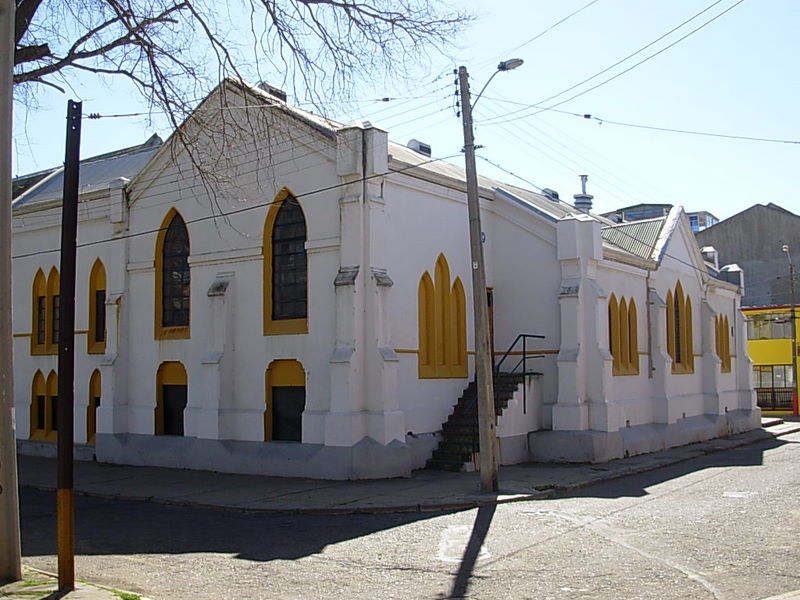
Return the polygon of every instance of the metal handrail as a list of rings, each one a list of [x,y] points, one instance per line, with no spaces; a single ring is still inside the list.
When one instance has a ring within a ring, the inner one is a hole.
[[[521,374],[523,377],[523,413],[527,413],[527,386],[524,380],[524,376],[536,374],[533,372],[527,372],[527,359],[534,359],[543,358],[544,354],[535,354],[528,357],[527,344],[527,339],[545,339],[545,335],[519,333],[508,349],[494,367],[493,371],[497,375],[500,371],[500,367],[511,354],[521,339],[522,341],[522,356],[517,363],[508,373],[514,374],[521,363],[523,366]]]

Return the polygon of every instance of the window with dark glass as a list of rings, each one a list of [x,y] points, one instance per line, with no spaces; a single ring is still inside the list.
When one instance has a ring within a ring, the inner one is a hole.
[[[36,395],[36,429],[44,431],[46,423],[45,424],[46,406],[46,399],[45,395]]]
[[[106,290],[95,290],[95,299],[94,310],[95,308],[94,321],[95,325],[94,332],[94,342],[104,342],[106,333],[105,332],[106,323],[105,322],[105,306]]]
[[[51,398],[50,406],[51,416],[51,425],[50,429],[53,431],[58,431],[58,411],[57,407],[58,403],[58,396],[53,395]]]
[[[60,296],[55,294],[52,298],[52,321],[51,338],[53,344],[58,344],[60,337]]]
[[[190,290],[190,273],[188,261],[189,253],[189,239],[185,224],[180,215],[175,215],[170,224],[165,235],[163,244],[162,299],[162,326],[166,327],[189,326]]]
[[[306,234],[305,218],[296,199],[289,197],[283,202],[274,222],[272,234],[272,316],[273,320],[303,318],[307,317],[307,257],[305,248]]]
[[[36,339],[36,343],[44,346],[46,339],[46,296],[37,296],[36,313],[37,324]]]

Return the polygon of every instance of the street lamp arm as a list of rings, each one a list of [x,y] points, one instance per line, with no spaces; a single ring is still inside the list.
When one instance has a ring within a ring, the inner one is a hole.
[[[476,96],[474,101],[472,102],[471,107],[473,110],[483,93],[496,75],[501,72],[515,69],[523,64],[523,60],[518,58],[512,58],[499,63],[496,69],[484,85]]]
[[[500,72],[500,70],[496,70],[490,77],[481,89],[477,95],[472,103],[471,108],[474,109],[481,97],[483,93],[488,86],[496,75]]]

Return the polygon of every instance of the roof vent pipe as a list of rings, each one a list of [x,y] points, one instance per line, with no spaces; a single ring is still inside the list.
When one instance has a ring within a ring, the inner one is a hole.
[[[430,157],[432,156],[432,149],[430,145],[415,139],[412,139],[408,141],[407,147],[425,156]]]
[[[588,175],[580,175],[582,190],[580,194],[573,195],[575,208],[584,213],[589,213],[592,208],[593,195],[587,194],[586,191],[586,183],[588,179]]]
[[[559,201],[559,194],[557,191],[550,188],[545,188],[541,190],[544,196],[552,201],[557,202]]]
[[[258,84],[258,86],[261,90],[274,97],[284,102],[288,101],[287,100],[287,93],[283,90],[263,81]]]

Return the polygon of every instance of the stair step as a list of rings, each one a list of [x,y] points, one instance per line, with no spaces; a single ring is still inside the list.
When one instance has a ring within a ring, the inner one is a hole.
[[[478,449],[477,383],[473,379],[464,390],[454,409],[442,427],[442,439],[426,465],[427,469],[453,471],[458,472],[464,470],[464,465],[471,462],[473,453]],[[525,377],[514,374],[500,373],[495,375],[494,384],[494,406],[496,415],[501,415]]]
[[[464,470],[464,465],[448,462],[438,461],[431,459],[429,459],[426,464],[427,469],[442,471],[460,472]]]

